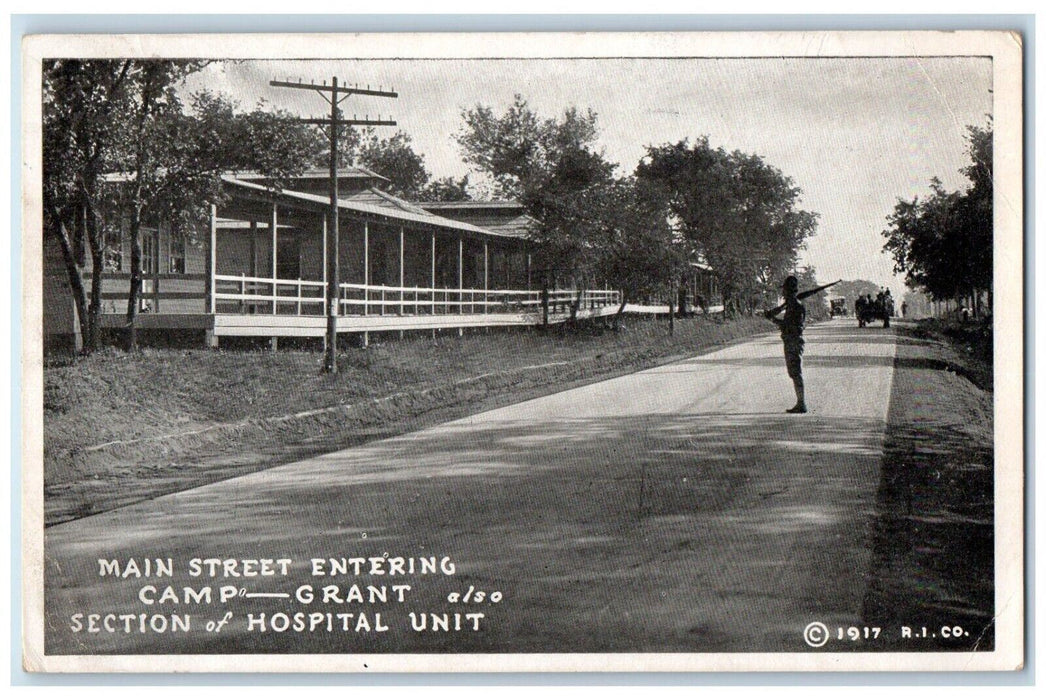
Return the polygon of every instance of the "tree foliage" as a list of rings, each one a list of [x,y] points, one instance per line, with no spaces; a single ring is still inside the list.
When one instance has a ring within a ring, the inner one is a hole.
[[[466,175],[458,179],[449,176],[433,180],[424,186],[419,194],[419,201],[440,202],[449,202],[468,201],[472,199],[470,189],[469,176]]]
[[[113,168],[118,158],[125,116],[130,108],[130,81],[134,61],[78,61],[58,60],[44,62],[42,92],[42,160],[44,236],[56,240],[62,253],[86,350],[93,350],[98,343],[101,302],[101,278],[104,249],[100,192],[102,174]],[[89,264],[93,265],[89,302],[82,275]]]
[[[663,289],[674,274],[679,257],[658,201],[642,194],[634,178],[619,178],[613,165],[596,146],[598,130],[596,113],[571,106],[557,117],[541,117],[520,94],[512,103],[501,115],[488,106],[478,105],[463,112],[463,127],[456,137],[466,162],[494,181],[496,196],[517,199],[539,223],[535,236],[538,244],[537,266],[549,284],[574,284],[580,291],[585,285],[602,282],[622,289],[633,298]]]
[[[828,302],[829,291],[834,294],[837,287],[827,290],[823,290],[804,299],[808,322],[825,320],[830,317]],[[798,270],[796,275],[799,281],[799,291],[816,288],[819,284],[815,268],[811,266],[804,266]]]
[[[562,174],[562,162],[568,155],[592,151],[597,136],[596,115],[592,110],[583,111],[570,107],[558,118],[541,118],[522,96],[517,93],[513,102],[503,114],[497,115],[491,106],[477,105],[462,112],[463,128],[456,136],[466,163],[491,177],[495,184],[496,196],[524,201],[532,198],[542,191],[558,173]]]
[[[660,191],[678,233],[713,270],[719,281],[727,308],[747,311],[775,296],[781,278],[794,269],[799,251],[815,230],[818,214],[798,208],[801,191],[792,180],[758,156],[711,147],[707,137],[702,137],[692,144],[687,141],[650,147],[637,168],[637,178],[650,188]]]
[[[135,318],[142,281],[141,232],[144,223],[164,219],[171,222],[176,235],[192,236],[209,205],[220,197],[220,174],[227,169],[259,170],[277,185],[305,168],[317,146],[312,130],[291,123],[285,115],[257,109],[249,114],[237,114],[235,105],[209,92],[193,97],[189,106],[182,103],[177,88],[185,77],[205,66],[204,61],[130,60],[58,60],[45,62],[43,74],[43,138],[45,234],[59,240],[88,353],[97,346],[101,297],[101,275],[106,263],[105,230],[120,227],[123,214],[128,218],[131,248],[127,327],[129,346],[135,346]],[[89,253],[92,272],[90,305],[82,281]]]
[[[991,287],[993,254],[992,147],[992,129],[990,124],[985,128],[970,126],[967,133],[967,153],[971,162],[960,171],[970,180],[969,186],[959,191],[947,191],[936,176],[930,181],[930,194],[908,200],[900,198],[887,219],[889,227],[881,233],[886,240],[883,250],[893,256],[895,272],[904,274],[908,287],[925,289],[935,300],[963,297]]]
[[[420,199],[423,191],[430,179],[430,174],[425,167],[423,157],[414,150],[411,137],[400,130],[388,138],[380,138],[372,129],[364,132],[353,154],[355,163],[366,167],[389,179],[386,188],[394,195],[411,200]]]
[[[690,259],[686,246],[681,244],[670,226],[660,199],[634,178],[616,181],[609,190],[610,200],[603,203],[603,218],[613,223],[604,230],[600,246],[601,276],[622,292],[621,311],[628,302],[648,297],[662,296],[667,298],[672,292],[671,284],[685,268]]]
[[[399,131],[389,137],[382,137],[372,128],[360,130],[349,127],[339,130],[339,167],[358,165],[369,169],[390,180],[383,188],[396,196],[415,201],[464,201],[470,199],[468,176],[458,179],[447,177],[433,180],[425,165],[424,156],[418,153],[409,134]],[[315,166],[325,167],[329,165],[329,136],[315,130],[314,135],[316,141],[312,161]]]

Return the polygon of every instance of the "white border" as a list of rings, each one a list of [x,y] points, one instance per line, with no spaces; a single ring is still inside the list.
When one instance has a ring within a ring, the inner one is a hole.
[[[967,31],[845,32],[800,32],[365,34],[63,35],[28,36],[23,40],[23,401],[23,601],[24,666],[26,670],[56,672],[344,672],[777,671],[960,671],[1015,670],[1022,667],[1024,655],[1023,248],[1023,136],[1021,39],[1016,33]],[[993,60],[995,163],[995,499],[996,651],[968,653],[665,654],[661,653],[585,654],[241,655],[103,656],[43,656],[43,538],[41,264],[41,251],[40,94],[41,60],[45,57],[126,57],[289,58],[463,58],[914,56],[990,56]]]

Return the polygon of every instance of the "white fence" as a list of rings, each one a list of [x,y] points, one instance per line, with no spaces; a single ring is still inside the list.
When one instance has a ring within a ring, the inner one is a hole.
[[[399,287],[342,283],[341,287],[339,316],[405,316],[522,313],[543,314],[543,292],[539,290],[500,290]],[[304,316],[324,316],[326,307],[326,283],[319,281],[293,280],[239,276],[215,275],[212,312],[223,314],[258,314]],[[576,302],[580,311],[620,304],[620,292],[612,290],[582,290],[579,299],[577,290],[549,290],[547,299],[549,315],[567,314]]]

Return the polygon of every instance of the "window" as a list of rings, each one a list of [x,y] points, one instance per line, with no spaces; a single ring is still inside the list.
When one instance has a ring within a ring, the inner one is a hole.
[[[184,236],[177,232],[172,231],[170,236],[168,256],[168,272],[176,274],[185,274],[186,270],[186,241]]]
[[[141,269],[143,274],[148,275],[155,274],[157,270],[156,265],[157,241],[157,230],[141,227],[142,245],[142,252]]]

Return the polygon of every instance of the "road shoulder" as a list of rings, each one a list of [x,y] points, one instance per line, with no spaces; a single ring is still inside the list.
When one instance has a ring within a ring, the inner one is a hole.
[[[885,630],[878,645],[897,651],[993,650],[994,646],[994,495],[993,394],[975,384],[977,369],[947,345],[907,328],[899,329],[875,526],[874,562],[864,607],[864,624]],[[962,635],[946,637],[939,632],[944,627],[962,627]],[[902,637],[901,627],[911,628],[912,637]]]

